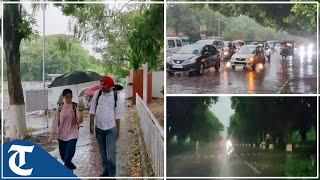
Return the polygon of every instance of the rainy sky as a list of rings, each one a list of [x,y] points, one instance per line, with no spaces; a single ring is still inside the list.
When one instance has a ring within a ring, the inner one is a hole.
[[[60,9],[56,7],[49,3],[46,7],[45,16],[46,20],[45,27],[45,34],[48,35],[63,34],[67,35],[71,35],[73,34],[69,29],[69,23],[73,21],[70,17],[65,16],[60,10]],[[35,12],[36,25],[34,27],[37,32],[41,35],[43,35],[43,12],[41,8],[39,8],[37,12]],[[90,43],[83,43],[83,47],[88,50],[90,54],[94,56],[98,59],[101,59],[101,55],[99,53],[95,53],[93,50],[93,45]],[[27,11],[27,12],[32,13],[32,9],[31,5],[27,4],[25,7]]]
[[[217,103],[212,105],[210,108],[211,110],[225,127],[224,131],[223,132],[223,137],[225,138],[227,134],[227,130],[226,129],[229,125],[229,120],[230,116],[235,112],[231,109],[231,101],[230,97],[226,96],[220,96]]]

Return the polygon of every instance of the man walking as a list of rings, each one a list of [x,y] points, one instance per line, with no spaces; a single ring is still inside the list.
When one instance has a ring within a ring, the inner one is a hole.
[[[93,134],[95,128],[96,137],[99,147],[100,153],[103,169],[103,173],[101,176],[105,177],[109,176],[114,177],[116,173],[116,156],[115,146],[116,140],[119,136],[120,120],[120,108],[118,104],[117,97],[117,93],[115,89],[115,84],[112,78],[108,76],[104,76],[102,80],[100,80],[101,90],[97,91],[94,95],[91,102],[90,111],[90,133]]]

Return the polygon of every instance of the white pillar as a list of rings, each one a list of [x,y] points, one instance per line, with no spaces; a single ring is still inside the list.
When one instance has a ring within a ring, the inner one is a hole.
[[[292,144],[287,144],[286,147],[286,151],[288,152],[292,152]]]
[[[26,137],[27,133],[26,121],[25,116],[25,105],[9,105],[9,113],[10,121],[9,119],[10,129],[10,139],[21,139]]]
[[[143,65],[143,99],[146,104],[147,104],[147,100],[148,88],[148,65],[147,63]]]
[[[273,144],[269,144],[269,148],[270,150],[274,149]]]

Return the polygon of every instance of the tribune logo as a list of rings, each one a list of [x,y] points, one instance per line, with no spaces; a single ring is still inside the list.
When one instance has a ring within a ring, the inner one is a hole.
[[[33,168],[27,169],[22,169],[21,167],[26,164],[25,154],[33,152],[34,146],[28,146],[16,145],[12,145],[9,150],[8,153],[12,151],[16,152],[14,153],[13,153],[9,159],[9,166],[12,171],[16,174],[22,176],[29,176],[32,174]],[[16,162],[16,159],[19,154],[19,162],[17,166]]]

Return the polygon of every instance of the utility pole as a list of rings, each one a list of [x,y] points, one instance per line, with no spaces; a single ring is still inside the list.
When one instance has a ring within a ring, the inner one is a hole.
[[[43,45],[42,60],[42,65],[43,71],[42,75],[43,85],[43,90],[45,90],[45,16],[46,4],[44,4],[42,5],[43,17]]]

